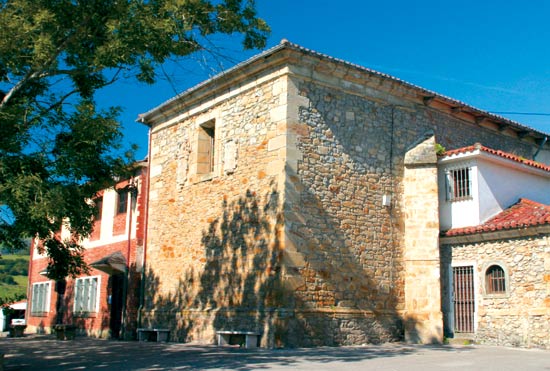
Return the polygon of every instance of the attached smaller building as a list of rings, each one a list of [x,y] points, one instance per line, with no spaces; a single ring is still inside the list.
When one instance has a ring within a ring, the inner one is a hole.
[[[85,262],[90,266],[89,275],[82,275],[74,279],[68,277],[65,283],[56,282],[46,277],[48,260],[47,256],[40,254],[36,246],[32,246],[29,268],[29,309],[27,313],[27,333],[50,333],[56,323],[74,325],[79,333],[97,337],[126,338],[135,337],[140,296],[139,292],[143,259],[143,244],[144,240],[147,175],[147,166],[143,163],[135,176],[130,179],[119,182],[114,189],[104,189],[95,200],[98,209],[93,231],[89,238],[83,241]],[[62,228],[61,236],[66,238],[65,232]]]
[[[498,151],[478,145],[445,152],[439,161],[440,215],[443,232],[440,236],[442,268],[442,298],[446,336],[470,338],[479,343],[498,345],[550,348],[550,205],[550,167],[509,153]]]

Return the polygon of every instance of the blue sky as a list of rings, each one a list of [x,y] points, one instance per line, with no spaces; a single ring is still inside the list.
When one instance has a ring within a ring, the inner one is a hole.
[[[327,1],[323,0],[256,0],[259,13],[273,29],[267,47],[277,45],[283,37],[306,48],[386,73],[423,87],[462,101],[481,109],[494,112],[550,113],[550,21],[550,1],[534,0],[520,2],[508,0],[419,1],[389,0],[384,1],[358,0]],[[184,61],[168,63],[163,70],[171,79],[161,79],[156,85],[148,86],[129,81],[120,83],[104,91],[97,99],[102,105],[121,105],[125,111],[120,118],[124,125],[125,142],[139,144],[138,159],[145,157],[147,146],[147,128],[135,122],[138,114],[150,110],[178,93],[259,52],[242,52],[237,35],[234,39],[213,38],[212,43],[224,48],[216,51],[221,55],[204,64],[204,55],[194,55]],[[506,117],[545,132],[550,132],[550,116],[520,115],[501,114]]]

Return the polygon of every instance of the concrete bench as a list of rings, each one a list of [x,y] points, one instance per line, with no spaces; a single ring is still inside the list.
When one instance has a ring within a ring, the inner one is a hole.
[[[138,328],[137,331],[139,341],[147,341],[166,342],[168,341],[169,333],[169,329],[155,328]]]
[[[229,345],[238,345],[243,346],[246,348],[256,348],[258,345],[258,338],[260,334],[256,332],[238,331],[217,331],[216,334],[217,334],[218,346]]]

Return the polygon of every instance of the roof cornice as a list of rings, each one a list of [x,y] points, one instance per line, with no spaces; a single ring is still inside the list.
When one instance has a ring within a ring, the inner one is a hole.
[[[437,161],[441,164],[445,164],[477,158],[507,167],[529,172],[541,176],[550,177],[550,166],[539,162],[527,159],[505,151],[492,149],[481,145],[479,142],[473,145],[445,152]]]
[[[472,123],[481,127],[492,127],[498,131],[511,131],[520,139],[531,137],[535,141],[542,141],[550,135],[548,134],[506,118],[474,107],[463,102],[421,87],[387,74],[317,52],[300,46],[283,39],[279,44],[252,57],[179,94],[156,107],[138,116],[137,121],[150,126],[160,122],[164,119],[174,116],[174,111],[179,110],[183,107],[187,107],[198,100],[205,100],[209,95],[205,92],[209,90],[223,91],[223,89],[230,89],[232,84],[238,83],[248,76],[286,61],[292,52],[298,53],[337,64],[363,72],[397,84],[410,91],[411,95],[415,96],[419,103],[436,110],[443,111],[448,114],[463,117],[467,116]],[[201,96],[202,92],[207,96]]]
[[[477,243],[496,240],[502,240],[518,238],[525,238],[543,235],[550,235],[550,225],[539,225],[537,226],[533,226],[511,229],[486,232],[482,231],[462,235],[444,236],[445,235],[440,236],[440,244],[444,245],[449,244],[464,244]]]

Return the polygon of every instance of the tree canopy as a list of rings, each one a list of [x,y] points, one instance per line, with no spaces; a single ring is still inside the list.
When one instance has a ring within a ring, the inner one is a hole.
[[[91,231],[95,205],[89,202],[99,190],[113,185],[118,176],[125,176],[131,171],[132,151],[123,154],[121,126],[117,119],[120,108],[98,109],[94,98],[99,90],[122,79],[131,77],[146,83],[154,83],[156,67],[170,57],[183,57],[202,49],[209,34],[241,35],[244,49],[264,47],[269,29],[268,25],[256,15],[254,0],[0,0],[0,134],[0,242],[15,248],[21,244],[21,238],[35,236],[44,241],[43,248],[49,253],[52,279],[79,273],[84,265],[78,245],[73,241],[62,241],[55,235],[64,221],[69,220],[71,232],[76,236],[87,236]]]

